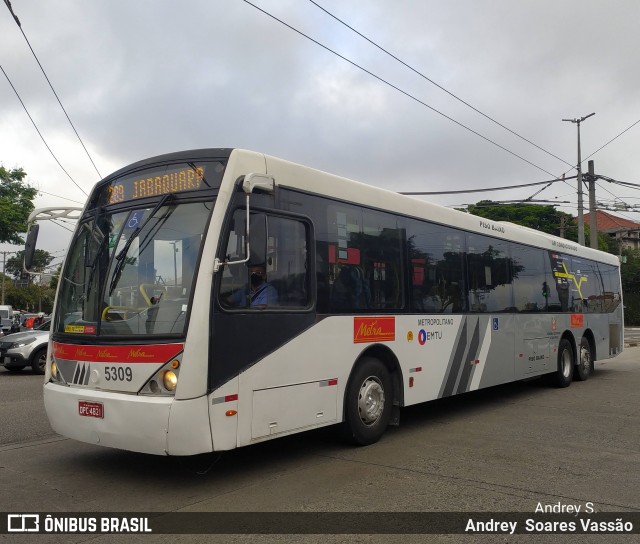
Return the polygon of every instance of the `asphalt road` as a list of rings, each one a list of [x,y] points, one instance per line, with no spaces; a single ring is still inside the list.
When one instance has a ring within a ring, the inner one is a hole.
[[[203,512],[223,511],[384,512],[436,511],[533,512],[538,504],[591,504],[599,511],[626,512],[640,510],[640,347],[630,347],[618,358],[596,363],[596,374],[586,382],[575,382],[567,389],[550,388],[537,381],[521,382],[402,410],[400,428],[391,428],[379,443],[363,449],[343,445],[329,429],[306,433],[226,453],[206,474],[201,475],[174,459],[117,451],[55,437],[46,420],[41,396],[42,377],[0,370],[0,512],[13,511],[108,511]],[[627,536],[597,535],[538,536],[524,535],[405,535],[283,535],[199,535],[187,537],[191,542],[403,542],[608,542],[630,542]],[[119,537],[107,535],[50,535],[19,538],[13,541],[82,542],[105,543]],[[128,542],[174,542],[178,537],[169,535],[127,536]]]

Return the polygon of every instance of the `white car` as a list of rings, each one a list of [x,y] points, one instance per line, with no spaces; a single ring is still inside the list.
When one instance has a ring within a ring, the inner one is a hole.
[[[18,371],[28,366],[30,366],[34,374],[44,374],[46,365],[47,349],[49,337],[50,321],[47,321],[38,327],[32,330],[10,334],[0,338],[0,365],[11,371]]]

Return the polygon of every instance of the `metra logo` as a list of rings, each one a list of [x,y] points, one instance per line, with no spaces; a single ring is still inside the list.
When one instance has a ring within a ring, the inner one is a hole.
[[[144,351],[145,350],[139,349],[133,349],[129,351],[129,357],[133,359],[138,359],[153,358],[153,354],[149,354]]]
[[[363,343],[379,341],[395,341],[395,317],[354,317],[354,328],[353,339],[354,343]]]
[[[77,348],[75,354],[75,359],[85,359],[91,356],[90,355],[84,348]]]
[[[61,357],[68,356],[69,352],[65,349],[65,347],[59,345],[54,347],[54,352],[57,357]]]
[[[103,349],[102,350],[98,350],[98,356],[99,358],[108,359],[116,359],[117,357],[116,355],[112,354],[109,350]]]

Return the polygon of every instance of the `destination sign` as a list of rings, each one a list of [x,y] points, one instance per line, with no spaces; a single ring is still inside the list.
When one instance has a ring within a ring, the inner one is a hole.
[[[202,190],[219,187],[224,171],[225,164],[217,161],[198,163],[187,163],[168,165],[148,169],[126,176],[114,179],[109,183],[100,187],[92,200],[93,204],[90,208],[96,205],[108,205],[128,202],[146,198],[160,197],[168,194]]]
[[[204,169],[201,165],[194,168],[186,167],[172,171],[166,171],[162,173],[146,172],[141,176],[116,181],[108,187],[108,204],[112,204],[142,198],[159,196],[171,193],[200,189],[204,178]]]

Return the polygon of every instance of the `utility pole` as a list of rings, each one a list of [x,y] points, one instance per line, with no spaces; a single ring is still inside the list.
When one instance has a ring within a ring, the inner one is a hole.
[[[588,161],[589,183],[589,203],[590,225],[590,247],[598,250],[598,239],[597,222],[596,207],[595,184],[595,177],[594,160]]]
[[[585,245],[584,224],[584,215],[583,192],[582,181],[581,158],[580,127],[581,122],[594,115],[595,115],[595,112],[580,118],[568,119],[563,119],[561,120],[577,124],[578,140],[578,153],[577,174],[578,196],[578,243],[583,246]]]
[[[9,254],[13,254],[17,252],[13,251],[2,251],[3,259],[2,275],[1,286],[1,304],[4,305],[5,303],[5,276],[6,260],[6,256]]]

